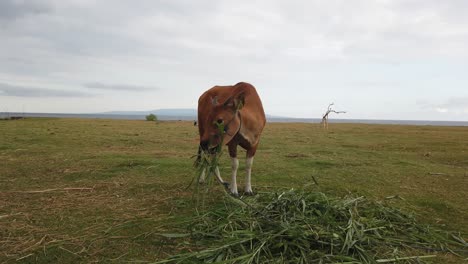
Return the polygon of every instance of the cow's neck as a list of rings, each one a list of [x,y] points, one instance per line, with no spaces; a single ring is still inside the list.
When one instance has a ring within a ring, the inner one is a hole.
[[[240,129],[241,131],[242,123],[242,117],[240,111],[237,111],[237,114],[236,114],[239,118],[239,127],[235,133],[231,135],[231,133],[230,135],[226,129],[226,134],[227,134],[232,137],[239,133]],[[233,117],[226,125],[227,128],[230,124],[231,123],[237,118],[235,117]]]

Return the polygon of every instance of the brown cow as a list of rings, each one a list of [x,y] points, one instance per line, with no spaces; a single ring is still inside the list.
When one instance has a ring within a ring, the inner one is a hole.
[[[237,171],[239,164],[237,157],[237,146],[239,145],[247,151],[246,168],[246,179],[245,192],[248,196],[253,194],[251,186],[251,170],[254,156],[258,147],[260,136],[265,125],[266,121],[265,115],[261,101],[254,87],[250,83],[240,82],[233,86],[215,86],[201,95],[198,102],[198,122],[200,138],[199,156],[202,150],[207,151],[212,151],[222,142],[228,146],[231,159],[232,171],[232,179],[230,185],[222,180],[219,172],[219,168],[215,168],[215,174],[218,180],[226,186],[229,186],[231,193],[236,196],[238,195],[236,179]],[[224,135],[220,135],[218,125],[224,125]],[[204,172],[200,180],[204,181]]]

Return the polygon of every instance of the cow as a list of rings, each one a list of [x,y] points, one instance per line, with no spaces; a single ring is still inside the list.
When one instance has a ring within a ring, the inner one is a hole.
[[[241,82],[230,86],[215,86],[203,93],[198,100],[198,124],[200,140],[198,159],[200,159],[201,152],[204,151],[211,153],[222,143],[228,146],[229,154],[231,158],[231,166],[232,170],[231,179],[231,183],[224,182],[220,175],[219,168],[215,167],[215,174],[218,181],[227,187],[233,196],[238,196],[237,184],[236,180],[239,163],[237,156],[237,146],[239,145],[246,150],[246,179],[244,191],[246,195],[253,195],[251,184],[251,171],[253,160],[255,154],[259,143],[260,137],[266,123],[266,119],[261,100],[254,86],[248,83]],[[201,181],[203,181],[205,172],[202,172]],[[223,131],[218,131],[220,126],[224,128]]]

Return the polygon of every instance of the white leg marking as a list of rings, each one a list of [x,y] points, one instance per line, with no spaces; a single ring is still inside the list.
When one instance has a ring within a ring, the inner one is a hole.
[[[203,169],[203,170],[199,178],[199,183],[205,183],[206,173],[206,169]]]
[[[231,176],[231,178],[230,189],[231,193],[237,195],[238,193],[237,188],[237,184],[236,180],[237,172],[239,166],[239,162],[237,158],[231,158],[232,178]]]
[[[224,184],[223,178],[222,180],[220,173],[218,165],[215,169],[215,174],[217,178],[218,181],[222,184]]]
[[[246,179],[245,192],[250,194],[254,192],[252,192],[251,181],[251,170],[253,162],[253,157],[251,157],[246,159]]]

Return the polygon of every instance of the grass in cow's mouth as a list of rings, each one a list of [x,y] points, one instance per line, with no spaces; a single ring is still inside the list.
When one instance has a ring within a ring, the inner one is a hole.
[[[450,252],[456,255],[467,253],[468,245],[459,234],[440,231],[428,226],[417,223],[413,216],[387,204],[390,202],[374,202],[362,197],[332,198],[320,192],[297,191],[292,189],[284,192],[267,192],[246,200],[246,206],[232,203],[232,199],[226,199],[223,205],[195,216],[187,228],[192,238],[193,244],[190,248],[199,248],[199,250],[174,256],[158,263],[396,263],[425,263],[424,261],[436,257],[435,252]]]
[[[220,124],[216,123],[218,134],[220,138],[220,143],[216,147],[205,150],[200,150],[195,161],[194,165],[196,168],[196,173],[194,179],[190,185],[195,181],[195,192],[197,200],[197,205],[200,200],[200,194],[202,194],[202,203],[204,200],[204,195],[210,190],[213,185],[216,170],[219,166],[219,160],[221,156],[222,152],[224,137],[224,124]],[[205,177],[201,185],[203,175]],[[226,187],[228,185],[223,185]]]

